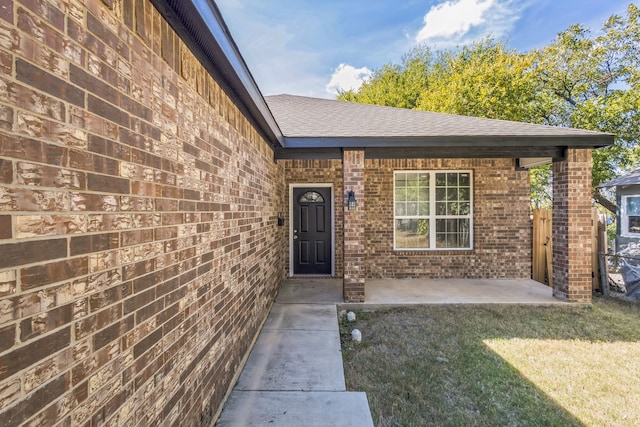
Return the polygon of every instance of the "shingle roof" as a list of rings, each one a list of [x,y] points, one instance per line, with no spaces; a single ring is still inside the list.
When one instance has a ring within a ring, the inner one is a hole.
[[[627,185],[640,184],[640,168],[629,173],[601,184],[597,187],[614,187]]]
[[[302,139],[307,140],[315,138],[324,140],[331,139],[396,139],[405,140],[418,138],[423,140],[436,139],[443,141],[447,138],[459,140],[483,137],[493,137],[519,139],[519,138],[564,139],[580,140],[584,146],[603,146],[613,143],[613,135],[584,130],[455,115],[421,111],[291,95],[277,95],[264,97],[268,106],[285,137],[285,148],[288,140]]]

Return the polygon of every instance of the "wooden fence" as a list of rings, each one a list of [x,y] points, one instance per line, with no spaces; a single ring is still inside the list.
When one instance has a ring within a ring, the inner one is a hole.
[[[533,224],[533,255],[532,276],[533,280],[552,286],[552,211],[549,209],[534,209],[532,218]]]
[[[532,276],[533,280],[552,286],[552,211],[549,209],[534,209],[532,217],[533,237],[533,253]],[[593,215],[592,223],[593,225],[592,240],[592,265],[593,289],[602,289],[599,258],[598,253],[607,253],[606,224],[605,216],[598,213],[594,207],[592,215]]]

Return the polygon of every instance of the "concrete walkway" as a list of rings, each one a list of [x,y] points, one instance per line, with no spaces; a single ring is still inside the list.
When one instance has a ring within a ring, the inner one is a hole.
[[[236,385],[233,390],[216,425],[221,426],[338,426],[370,427],[373,423],[365,393],[346,391],[338,328],[336,305],[342,302],[341,286],[335,286],[335,281],[318,279],[284,281],[280,292]]]
[[[336,305],[342,303],[342,279],[292,279],[283,282],[275,303],[216,426],[374,426],[365,393],[346,391],[339,338]],[[504,279],[472,280],[368,279],[366,283],[366,299],[364,304],[352,304],[359,308],[413,304],[484,304],[488,303],[519,304],[564,304],[552,296],[551,288],[531,280],[512,280]]]

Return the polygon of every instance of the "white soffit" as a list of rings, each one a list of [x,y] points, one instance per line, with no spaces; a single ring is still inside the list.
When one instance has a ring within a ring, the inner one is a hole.
[[[539,166],[547,164],[552,163],[552,158],[548,157],[533,157],[529,158],[519,158],[518,163],[521,168],[527,168],[527,169],[532,167]]]

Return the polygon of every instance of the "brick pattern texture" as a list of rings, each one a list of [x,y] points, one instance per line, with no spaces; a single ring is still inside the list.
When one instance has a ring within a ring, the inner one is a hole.
[[[553,165],[553,216],[552,220],[553,250],[553,292],[556,297],[566,299],[570,302],[587,303],[591,302],[592,292],[592,274],[591,265],[592,243],[591,174],[591,150],[582,150],[568,149],[565,160],[554,160]]]
[[[351,158],[361,151],[345,151],[344,172],[338,160],[294,160],[278,161],[285,171],[287,183],[333,183],[335,188],[336,254],[336,277],[343,277],[348,284],[352,280],[357,286],[348,297],[353,300],[364,298],[364,278],[531,278],[531,226],[529,216],[529,179],[527,171],[516,171],[513,159],[432,159],[366,160],[363,167],[357,162],[362,162],[362,156]],[[393,246],[393,172],[399,170],[472,170],[474,175],[474,249],[467,251],[394,251]],[[349,212],[345,206],[346,192],[353,188],[358,199],[358,212]],[[352,260],[352,277],[340,263],[343,258]],[[354,242],[350,255],[345,248],[347,241]],[[364,222],[364,231],[359,228],[361,218]],[[358,240],[363,231],[365,236],[364,242]],[[345,237],[341,239],[343,226]],[[364,172],[364,181],[360,180]],[[341,187],[344,195],[339,193]]]
[[[273,160],[272,150],[147,0],[1,0],[0,5],[0,417],[2,426],[31,425],[205,425],[216,413],[271,304],[284,273],[283,258],[286,236],[276,221],[278,212],[285,212],[284,172]]]
[[[365,261],[367,261],[366,250],[367,239],[366,234],[366,220],[368,216],[367,206],[376,204],[366,202],[369,198],[365,193],[365,163],[364,150],[343,150],[343,195],[342,202],[344,217],[344,237],[343,242],[344,260],[343,293],[345,302],[365,302],[365,280],[367,273]],[[348,191],[354,191],[357,201],[357,205],[355,211],[349,211],[346,200]],[[371,198],[372,201],[377,199]]]
[[[335,245],[334,269],[335,273],[335,277],[342,277],[343,273],[342,250],[341,238],[343,230],[343,223],[342,204],[340,201],[340,194],[342,190],[342,162],[339,160],[279,160],[278,164],[284,170],[286,187],[287,190],[285,198],[287,207],[291,206],[289,198],[289,193],[288,189],[291,184],[301,185],[310,184],[333,184],[334,210],[334,238],[336,242],[340,241],[340,244]],[[285,253],[284,257],[286,274],[290,275],[290,244],[289,225],[291,222],[289,208],[284,212],[285,220],[286,246],[284,247]]]
[[[532,245],[529,212],[529,172],[515,170],[514,159],[401,159],[397,160],[381,159],[367,159],[366,165],[365,197],[368,201],[366,219],[366,260],[367,278],[424,278],[435,279],[458,278],[531,278]],[[473,197],[474,239],[473,250],[397,251],[393,249],[394,222],[393,199],[394,170],[473,170]]]

